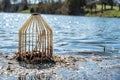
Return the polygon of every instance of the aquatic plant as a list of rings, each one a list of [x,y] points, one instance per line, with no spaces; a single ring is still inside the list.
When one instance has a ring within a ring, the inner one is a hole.
[[[104,54],[106,52],[107,46],[105,42],[103,46]]]

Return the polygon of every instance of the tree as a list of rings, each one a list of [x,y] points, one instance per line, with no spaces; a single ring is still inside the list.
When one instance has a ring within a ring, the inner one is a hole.
[[[27,4],[27,0],[22,0],[23,5],[24,3]]]
[[[111,5],[111,10],[113,10],[114,1],[112,0],[107,0],[108,4]]]
[[[111,11],[113,9],[114,1],[115,0],[100,0],[101,2],[101,7],[102,5],[101,10],[103,13],[103,10],[106,10],[106,5],[111,5]]]
[[[11,6],[10,12],[16,12],[18,10],[19,6],[17,2],[19,1],[17,0],[11,0],[13,4]]]
[[[86,8],[88,8],[90,13],[92,14],[93,12],[93,8],[95,11],[94,12],[96,13],[96,9],[97,5],[96,7],[97,1],[93,0],[95,1],[91,0],[86,0]]]
[[[16,2],[19,0],[13,0],[13,3],[16,4]]]
[[[82,9],[84,5],[85,7],[86,1],[84,0],[67,0],[68,10],[69,8],[69,14],[78,14],[83,13],[83,9]]]
[[[22,4],[23,10],[29,9],[28,8],[28,4],[27,0],[22,0]]]
[[[59,3],[61,3],[61,0],[58,0]]]
[[[118,6],[119,8],[119,12],[120,10],[120,4]]]
[[[10,0],[2,0],[2,6],[3,4],[2,9],[4,12],[9,12],[10,10],[11,5]]]
[[[37,12],[41,13],[45,13],[45,8],[43,2],[39,2],[37,9]]]

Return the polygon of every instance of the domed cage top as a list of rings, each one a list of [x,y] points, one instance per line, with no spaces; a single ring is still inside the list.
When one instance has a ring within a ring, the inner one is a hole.
[[[32,14],[29,18],[23,25],[20,29],[19,32],[19,56],[24,60],[28,59],[31,60],[34,58],[38,58],[40,59],[44,57],[51,58],[52,56],[53,50],[53,46],[52,48],[53,44],[52,42],[53,38],[52,29],[50,27],[45,21],[40,14]]]

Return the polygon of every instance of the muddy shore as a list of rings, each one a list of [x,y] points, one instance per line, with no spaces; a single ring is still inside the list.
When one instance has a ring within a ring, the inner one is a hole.
[[[39,64],[35,65],[31,64],[20,63],[14,59],[12,59],[6,56],[0,56],[0,79],[3,80],[5,80],[1,78],[4,77],[1,75],[14,76],[15,78],[15,80],[19,79],[20,80],[30,80],[28,79],[37,80],[80,80],[78,79],[83,80],[110,80],[108,79],[115,80],[119,80],[120,78],[120,56],[110,56],[111,52],[108,56],[102,56],[95,54],[88,53],[84,56],[86,57],[79,57],[67,55],[60,55],[54,54],[54,59],[56,63],[51,63]]]

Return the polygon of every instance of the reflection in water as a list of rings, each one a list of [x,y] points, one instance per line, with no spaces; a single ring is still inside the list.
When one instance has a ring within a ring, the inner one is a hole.
[[[106,47],[107,51],[114,52],[114,51],[118,52],[120,49],[120,19],[118,18],[108,18],[90,17],[72,16],[66,16],[48,15],[42,15],[48,23],[52,28],[54,32],[54,53],[67,54],[77,52],[91,52],[95,51],[99,52],[103,52],[104,48],[104,45],[106,45]],[[18,45],[18,31],[21,26],[26,20],[30,15],[31,14],[16,14],[0,13],[0,44],[0,52],[2,52],[7,53],[7,52],[11,53],[15,51],[17,51]]]

